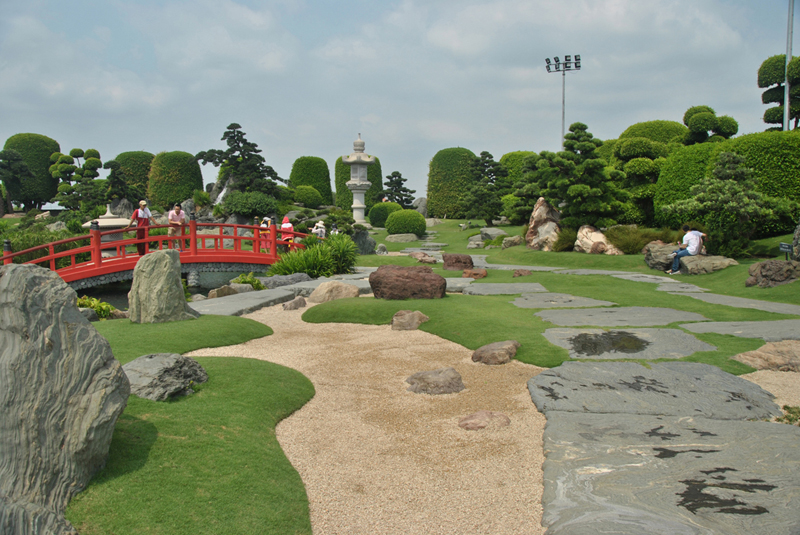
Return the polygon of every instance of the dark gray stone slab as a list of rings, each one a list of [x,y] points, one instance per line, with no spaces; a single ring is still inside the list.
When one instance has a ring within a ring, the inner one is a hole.
[[[800,524],[800,427],[764,422],[718,421],[701,418],[600,414],[561,413],[552,418],[550,413],[544,435],[544,448],[547,456],[544,465],[543,523],[549,535],[642,534],[742,534],[797,535]]]
[[[539,292],[548,292],[540,283],[484,283],[482,284],[472,284],[463,290],[464,295],[508,295]]]
[[[800,315],[800,305],[796,305],[783,303],[778,303],[744,298],[714,294],[693,294],[689,296],[709,303],[735,307],[753,309],[782,314]]]
[[[272,289],[311,280],[313,279],[306,273],[294,273],[296,274],[284,275],[276,275],[268,277],[257,277],[258,280],[262,282],[267,289]]]
[[[616,305],[616,303],[560,293],[548,293],[524,294],[512,302],[516,307],[527,309],[558,308],[599,307]]]
[[[665,325],[679,321],[708,321],[708,319],[699,314],[665,308],[641,307],[620,307],[616,308],[600,308],[565,310],[546,310],[535,314],[543,319],[560,326],[596,326],[611,327],[634,326],[650,326]]]
[[[201,301],[187,303],[191,308],[202,314],[236,316],[240,316],[260,309],[289,301],[296,297],[295,292],[285,287],[276,289],[257,291]]]
[[[677,294],[690,293],[698,293],[707,292],[708,290],[695,285],[686,283],[671,282],[669,283],[660,284],[656,289],[658,291],[663,291]]]
[[[537,271],[546,272],[557,271],[563,269],[559,267],[535,266],[514,265],[498,264],[489,264],[486,260],[489,255],[470,255],[473,260],[473,264],[475,268],[491,269],[509,271],[513,271],[519,269],[526,269],[530,271]]]
[[[755,384],[727,373],[714,366],[685,362],[672,362],[654,363],[647,367],[631,362],[565,362],[561,366],[547,370],[528,381],[528,387],[533,401],[540,411],[548,413],[552,411],[665,415],[674,415],[732,420],[763,419],[781,415],[779,407],[772,401],[773,396]]]
[[[714,351],[716,347],[701,341],[684,331],[676,329],[632,329],[607,331],[600,329],[547,329],[543,334],[548,341],[569,351],[570,359],[644,359],[651,360],[667,358],[674,359],[685,357],[699,351]]]
[[[745,338],[761,338],[768,342],[775,342],[783,340],[800,340],[800,320],[778,320],[772,321],[713,322],[700,324],[689,324],[679,325],[683,328],[695,333],[712,333],[727,334]]]

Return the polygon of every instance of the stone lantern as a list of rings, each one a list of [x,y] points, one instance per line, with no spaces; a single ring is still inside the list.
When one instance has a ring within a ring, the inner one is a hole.
[[[117,217],[111,211],[110,204],[107,204],[107,212],[95,220],[83,224],[81,228],[89,229],[92,223],[97,223],[101,231],[115,230],[120,229],[119,233],[106,234],[101,237],[101,242],[103,245],[124,239],[122,230],[127,227],[129,223],[129,219]],[[116,249],[104,249],[101,254],[103,258],[107,258],[116,256]]]
[[[364,154],[365,142],[361,140],[359,132],[357,140],[353,142],[354,151],[351,155],[342,157],[343,163],[350,166],[350,180],[346,184],[353,196],[352,210],[355,223],[364,225],[368,224],[365,218],[365,193],[372,186],[367,177],[367,167],[375,162],[375,157]]]

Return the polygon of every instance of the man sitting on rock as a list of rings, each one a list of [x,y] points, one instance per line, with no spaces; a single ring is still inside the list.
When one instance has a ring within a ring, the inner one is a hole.
[[[670,275],[675,275],[680,273],[680,258],[687,256],[693,256],[699,253],[703,234],[697,231],[690,231],[690,227],[687,225],[683,225],[682,229],[684,233],[683,241],[678,250],[677,250],[672,253],[673,259],[672,269],[665,272]]]

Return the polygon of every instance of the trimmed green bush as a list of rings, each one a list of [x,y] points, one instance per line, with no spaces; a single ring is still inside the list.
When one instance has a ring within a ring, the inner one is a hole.
[[[229,214],[238,214],[252,219],[256,217],[261,218],[269,214],[278,213],[278,202],[272,197],[260,192],[251,192],[247,193],[239,191],[232,191],[226,195],[221,207]]]
[[[676,139],[682,140],[688,130],[686,126],[676,121],[658,120],[637,123],[628,127],[619,137],[619,139],[640,137],[663,143],[667,143]]]
[[[374,205],[369,212],[368,216],[370,223],[373,227],[384,227],[387,217],[393,212],[404,209],[397,203],[391,202],[382,202]]]
[[[346,234],[340,233],[328,237],[325,241],[322,242],[321,247],[325,248],[329,251],[333,264],[333,274],[346,274],[352,272],[357,260],[358,254],[357,246],[350,236]]]
[[[141,187],[142,191],[147,191],[150,168],[155,156],[151,153],[144,151],[130,151],[119,154],[114,160],[118,162],[128,185]]]
[[[389,234],[397,234],[412,233],[420,236],[425,234],[426,230],[426,224],[425,219],[420,213],[415,210],[400,210],[390,213],[386,220],[386,228]]]
[[[49,201],[57,194],[58,181],[48,172],[51,164],[50,156],[54,153],[60,152],[60,146],[58,142],[44,135],[32,133],[24,133],[11,136],[5,141],[4,150],[14,150],[18,152],[33,174],[33,178],[23,180],[17,198],[11,199],[16,202],[24,204],[27,209],[37,206]]]
[[[323,202],[323,197],[313,186],[307,185],[300,185],[295,188],[294,197],[295,202],[303,204],[305,208],[317,209]]]
[[[313,156],[303,156],[295,160],[289,178],[289,186],[295,188],[299,186],[312,186],[320,195],[322,200],[319,204],[332,204],[332,197],[330,173],[328,166],[324,159]]]
[[[461,196],[472,187],[475,180],[474,165],[476,157],[473,152],[465,148],[458,147],[440,150],[433,158],[430,163],[427,191],[427,207],[430,217],[463,218],[464,214],[460,204]]]
[[[508,176],[509,182],[513,185],[515,185],[523,179],[523,167],[526,158],[535,154],[533,151],[515,151],[504,154],[498,162],[505,167],[508,172]]]
[[[595,154],[602,158],[610,165],[614,165],[614,162],[612,161],[614,148],[619,140],[615,139],[605,140],[602,145],[595,150]]]
[[[152,162],[148,179],[148,198],[153,204],[165,206],[191,198],[195,190],[203,188],[202,174],[199,164],[193,155],[183,151],[161,152],[155,156]]]
[[[250,284],[254,290],[258,291],[266,289],[264,285],[258,278],[254,276],[253,272],[249,272],[248,274],[241,274],[237,277],[229,281],[233,283],[246,284]]]
[[[666,157],[669,151],[667,147],[664,143],[658,142],[642,137],[632,137],[618,140],[614,147],[613,153],[615,157],[621,160],[626,161],[637,158],[647,158],[653,160],[660,157]]]
[[[684,147],[673,153],[668,157],[662,166],[653,200],[655,222],[657,226],[666,226],[672,228],[679,228],[684,222],[678,214],[667,214],[662,211],[661,207],[689,197],[691,186],[697,183],[713,169],[716,156],[727,143],[703,143]],[[691,214],[689,218],[695,218]]]
[[[343,163],[341,157],[336,160],[335,169],[336,205],[345,210],[352,211],[352,204],[353,200],[352,193],[345,184],[350,180],[350,166]],[[367,177],[371,185],[365,194],[365,200],[367,214],[372,206],[382,201],[383,181],[380,161],[379,157],[375,157],[375,163],[369,166],[367,170]]]

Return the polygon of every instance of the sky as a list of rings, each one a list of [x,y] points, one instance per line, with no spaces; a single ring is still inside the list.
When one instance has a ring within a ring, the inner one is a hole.
[[[756,80],[758,67],[766,58],[786,51],[789,0],[407,0],[392,1],[263,0],[0,0],[0,143],[14,134],[32,132],[55,138],[65,153],[74,148],[97,148],[104,162],[127,150],[196,152],[227,147],[220,138],[229,124],[236,122],[280,176],[288,180],[294,160],[302,156],[321,156],[332,171],[336,158],[354,151],[352,143],[360,133],[368,154],[379,156],[384,176],[399,170],[417,197],[425,195],[430,160],[439,150],[456,146],[492,153],[496,159],[513,150],[560,150],[562,74],[546,72],[545,59],[580,54],[583,68],[566,74],[566,124],[581,121],[597,139],[614,139],[631,124],[656,119],[680,121],[687,107],[704,104],[739,121],[739,134],[764,131],[764,106]],[[218,168],[203,166],[204,182],[215,182]],[[793,25],[799,41],[800,10]]]

